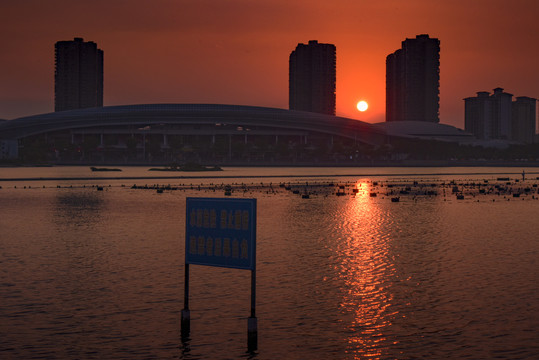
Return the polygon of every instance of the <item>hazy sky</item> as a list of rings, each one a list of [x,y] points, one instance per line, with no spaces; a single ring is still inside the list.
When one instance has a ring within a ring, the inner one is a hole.
[[[539,0],[205,0],[0,0],[0,118],[8,119],[54,111],[54,42],[79,37],[96,42],[104,52],[104,105],[148,103],[208,103],[249,105],[288,108],[288,56],[297,44],[314,40],[337,45],[337,114],[370,122],[385,121],[385,57],[400,47],[403,40],[423,33],[441,40],[441,122],[464,128],[464,97],[474,96],[477,91],[489,91],[498,86],[517,96],[539,97]],[[371,109],[360,114],[355,107],[359,99],[367,100]]]

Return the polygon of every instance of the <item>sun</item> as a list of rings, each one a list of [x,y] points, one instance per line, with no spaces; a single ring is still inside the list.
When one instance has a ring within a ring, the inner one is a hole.
[[[357,109],[361,112],[363,112],[367,110],[368,108],[368,103],[366,101],[362,100],[357,103]]]

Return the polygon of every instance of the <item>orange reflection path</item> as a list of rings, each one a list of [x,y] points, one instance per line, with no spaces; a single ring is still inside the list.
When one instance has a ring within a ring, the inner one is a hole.
[[[377,190],[370,181],[362,180],[356,184],[356,196],[347,203],[342,215],[338,252],[342,262],[336,265],[343,288],[343,295],[341,309],[347,316],[344,324],[348,339],[347,353],[358,359],[382,357],[388,340],[384,331],[391,323],[391,319],[397,314],[391,310],[393,298],[389,288],[395,269],[388,255],[388,246],[389,234],[382,230],[388,223],[387,215],[383,208],[378,197],[371,197],[371,193]]]

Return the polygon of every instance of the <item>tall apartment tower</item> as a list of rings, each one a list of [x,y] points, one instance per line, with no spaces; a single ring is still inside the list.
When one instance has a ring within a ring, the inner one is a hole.
[[[465,130],[473,134],[479,139],[488,140],[493,139],[512,140],[512,94],[504,92],[502,88],[495,88],[493,94],[486,92],[478,92],[476,97],[469,97],[464,99],[465,103]]]
[[[512,130],[511,122],[512,116],[512,100],[513,94],[504,92],[504,88],[495,88],[491,96],[492,100],[492,115],[491,124],[492,137],[495,139],[512,139],[511,129]]]
[[[60,41],[55,44],[55,111],[59,111],[93,107],[99,107],[103,106],[103,51],[97,48],[96,42],[84,42],[82,38],[74,38],[74,41]]]
[[[295,50],[290,54],[289,61],[289,109],[313,112],[331,115],[335,115],[336,93],[336,47],[332,44],[322,44],[315,40],[311,40],[308,44],[298,44]]]
[[[512,139],[524,143],[533,143],[535,140],[537,115],[537,109],[536,105],[537,99],[520,95],[512,104]]]
[[[477,139],[493,139],[491,122],[492,114],[492,101],[489,92],[482,91],[477,93],[477,97],[469,97],[464,99],[465,103],[465,131],[474,134]]]
[[[436,38],[430,38],[427,34],[422,34],[413,39],[407,39],[402,42],[402,48],[387,56],[386,61],[386,121],[412,121],[439,122],[439,93],[440,41]]]

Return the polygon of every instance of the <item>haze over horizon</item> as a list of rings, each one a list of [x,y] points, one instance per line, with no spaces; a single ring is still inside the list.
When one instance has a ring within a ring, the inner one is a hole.
[[[4,15],[0,24],[3,53],[1,58],[0,118],[9,119],[54,111],[54,43],[80,36],[86,41],[94,41],[104,52],[104,106],[155,103],[216,103],[288,108],[288,57],[297,44],[314,40],[337,45],[337,115],[375,123],[385,120],[385,57],[400,47],[403,40],[423,33],[440,39],[440,123],[464,128],[464,98],[499,86],[516,96],[539,97],[539,72],[536,64],[539,58],[538,24],[539,0],[478,0],[471,2],[463,0],[392,0],[362,1],[340,0],[336,2],[268,0],[255,1],[237,0],[224,1],[122,0],[69,1],[8,0],[0,2],[0,13]],[[360,99],[369,102],[369,110],[359,114],[355,105]]]

